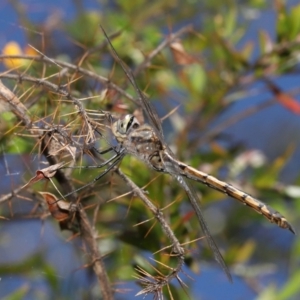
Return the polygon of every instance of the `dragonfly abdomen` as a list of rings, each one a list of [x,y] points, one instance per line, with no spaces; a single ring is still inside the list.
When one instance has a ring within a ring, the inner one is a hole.
[[[202,183],[231,197],[250,207],[258,213],[264,215],[271,223],[275,223],[280,227],[284,229],[289,229],[293,233],[295,233],[293,226],[288,222],[286,218],[277,211],[272,208],[261,201],[227,183],[187,165],[179,162],[179,166],[182,172],[182,175],[188,178]]]

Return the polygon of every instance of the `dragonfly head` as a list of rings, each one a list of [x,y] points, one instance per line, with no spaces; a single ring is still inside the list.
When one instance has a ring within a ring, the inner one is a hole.
[[[137,119],[133,115],[129,114],[122,119],[120,119],[112,124],[112,131],[118,142],[123,142],[127,137],[127,136],[132,129],[135,129],[139,127],[141,125],[140,124]]]

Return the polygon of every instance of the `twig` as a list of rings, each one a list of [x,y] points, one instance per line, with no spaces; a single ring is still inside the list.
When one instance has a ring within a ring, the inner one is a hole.
[[[133,75],[136,76],[145,68],[146,68],[154,57],[159,53],[167,46],[175,40],[180,36],[188,32],[191,32],[193,28],[193,26],[192,25],[188,25],[184,27],[183,27],[179,30],[178,31],[173,33],[170,35],[159,44],[144,60],[139,66],[137,66],[133,72]]]

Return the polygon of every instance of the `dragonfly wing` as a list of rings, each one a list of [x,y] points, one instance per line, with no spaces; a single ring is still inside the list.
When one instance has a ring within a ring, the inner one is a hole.
[[[198,197],[194,189],[191,184],[186,181],[180,174],[181,173],[180,168],[180,163],[173,157],[172,153],[165,151],[162,156],[162,160],[164,161],[165,171],[171,175],[176,178],[176,179],[185,191],[187,194],[191,204],[196,214],[201,227],[211,249],[217,262],[219,263],[230,281],[232,281],[232,278],[223,258],[215,242],[210,233],[207,225],[201,210]]]
[[[139,102],[144,111],[144,112],[149,120],[150,125],[152,126],[155,131],[156,134],[160,139],[162,142],[164,139],[163,132],[161,122],[158,116],[156,111],[150,102],[145,96],[138,86],[132,72],[124,63],[120,58],[118,54],[112,44],[110,40],[102,26],[100,26],[105,36],[107,41],[111,48],[113,53],[116,60],[122,68],[127,77],[137,93]]]
[[[173,175],[184,189],[186,192],[195,211],[203,231],[213,252],[215,258],[219,264],[220,264],[230,281],[232,281],[231,275],[217,246],[209,232],[209,230],[207,226],[198,203],[196,194],[193,189],[184,179],[180,174],[181,172],[178,164],[174,158],[174,156],[170,148],[165,144],[162,128],[161,122],[156,111],[152,105],[139,88],[137,84],[133,74],[131,70],[127,68],[123,62],[119,57],[111,42],[103,28],[101,27],[104,34],[113,52],[115,58],[122,68],[130,82],[134,88],[138,96],[138,99],[156,135],[159,139],[165,150],[163,156],[167,157],[167,164],[170,167],[163,171]]]
[[[227,266],[226,265],[222,255],[219,250],[218,247],[215,242],[210,233],[207,225],[198,202],[198,198],[194,189],[182,176],[178,175],[174,175],[174,176],[179,183],[184,189],[188,196],[191,204],[196,214],[201,227],[210,247],[213,252],[215,260],[219,263],[230,281],[232,282],[232,278]]]

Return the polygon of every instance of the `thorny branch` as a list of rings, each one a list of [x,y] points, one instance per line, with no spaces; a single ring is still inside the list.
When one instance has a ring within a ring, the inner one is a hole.
[[[108,300],[113,299],[113,294],[106,271],[102,258],[102,256],[99,250],[96,235],[90,224],[90,222],[85,211],[78,205],[78,220],[80,225],[81,231],[81,235],[87,246],[91,260],[93,264],[93,267],[103,294],[103,299]],[[29,116],[26,112],[24,105],[19,101],[18,97],[3,85],[0,80],[0,100],[7,103],[14,114],[25,124],[27,128],[32,134],[36,134],[37,129],[32,126],[31,120]],[[69,182],[62,170],[57,170],[55,176],[58,180],[63,188],[65,193],[72,191],[72,186],[70,186]],[[47,155],[47,146],[44,150],[44,154],[50,165],[52,165],[57,162],[54,157]],[[72,194],[74,204],[77,198],[76,194]],[[14,192],[20,192],[17,188]],[[5,197],[5,198],[9,199],[9,196]]]
[[[51,64],[55,66],[66,68],[70,70],[91,78],[96,80],[101,83],[106,85],[106,86],[115,90],[121,95],[135,103],[135,99],[123,89],[122,89],[117,85],[112,82],[107,78],[103,76],[97,74],[84,68],[83,68],[71,63],[69,63],[55,59],[49,58],[46,56],[39,56],[19,55],[0,55],[0,60],[7,59],[21,59],[30,60],[34,61],[47,63]],[[28,77],[25,81],[29,81],[33,82],[37,79]],[[11,78],[5,74],[1,74],[1,77]],[[50,86],[45,83],[46,87],[51,88],[51,83]],[[42,82],[36,82],[42,85],[46,81]]]
[[[47,57],[47,56],[42,54],[38,56],[36,55],[0,55],[0,60],[9,59],[21,59],[34,61],[39,62],[47,63],[61,68],[65,68],[74,72],[85,76],[93,79],[105,85],[109,88],[113,89],[121,95],[138,105],[138,102],[129,94],[123,89],[109,79],[103,76],[99,75],[92,71],[86,69],[78,65],[66,62],[56,59]],[[182,35],[193,30],[191,25],[188,25],[171,34],[158,45],[150,54],[146,56],[144,60],[134,71],[134,75],[137,75],[147,67],[154,58],[156,56],[166,47],[171,43]],[[85,53],[84,57],[86,57],[90,54],[102,48],[109,43],[105,40],[103,43],[94,49],[90,49]],[[46,87],[51,89],[51,83],[47,85],[47,81],[41,80],[36,79],[36,83],[41,84],[42,86],[43,82]],[[22,75],[20,79],[33,82],[35,79],[29,77],[25,79]],[[6,75],[2,73],[0,77],[13,78]],[[110,36],[115,37],[121,33],[118,32]],[[57,88],[52,91],[58,91]],[[66,95],[64,92],[63,94],[65,97]],[[59,87],[60,89],[63,87]]]
[[[61,125],[57,126],[51,123],[47,129],[29,113],[28,108],[22,103],[16,95],[0,82],[0,99],[7,104],[9,108],[25,126],[25,129],[33,136],[37,137],[37,144],[41,143],[42,154],[45,156],[50,165],[54,165],[58,163],[57,158],[51,154],[51,142],[48,137],[53,132],[61,136],[66,145],[71,145],[83,152],[93,150],[94,130],[94,120],[90,118],[80,99],[72,95],[70,91],[70,84],[55,84],[50,82],[48,78],[38,78],[21,73],[17,74],[8,72],[0,74],[0,78],[12,79],[20,83],[25,82],[33,83],[37,87],[41,87],[69,100],[75,107],[77,112],[81,117],[84,125],[88,127],[86,143],[83,145],[72,138],[72,134],[67,132]],[[165,219],[161,210],[152,204],[152,203],[145,195],[141,189],[118,169],[114,170],[126,183],[134,193],[138,195],[144,203],[151,211],[160,224],[162,229],[170,241],[172,246],[166,248],[172,248],[171,255],[177,258],[178,262],[175,268],[168,267],[169,274],[153,276],[149,274],[142,269],[138,270],[138,280],[144,285],[144,289],[138,295],[151,293],[155,296],[160,295],[158,299],[162,299],[162,291],[163,287],[169,284],[171,280],[176,279],[182,284],[179,274],[181,272],[184,261],[184,250]],[[103,294],[103,299],[113,299],[113,293],[98,246],[96,233],[92,227],[85,210],[78,204],[76,215],[77,220],[80,225],[80,229],[81,235],[87,247],[93,267]],[[57,76],[64,76],[66,70],[71,70],[76,74],[80,74],[93,79],[113,89],[123,96],[137,104],[135,99],[123,89],[118,86],[106,78],[77,65],[50,58],[42,54],[39,56],[13,55],[0,55],[0,60],[7,59],[23,59],[50,64],[59,68],[63,68],[64,72],[58,73]],[[174,40],[184,33],[191,31],[191,27],[187,26],[172,34],[147,56],[142,64],[135,69],[135,74],[137,74],[147,67],[154,57]],[[55,177],[59,183],[64,194],[70,196],[71,203],[76,203],[78,198],[76,193],[69,179],[63,171],[59,169],[55,172]],[[0,202],[6,201],[18,193],[23,188],[17,188],[13,192],[2,197]],[[89,142],[92,146],[85,144]],[[90,54],[87,50],[86,55]],[[105,42],[101,47],[107,43]]]
[[[164,286],[169,284],[169,283],[173,278],[177,278],[179,281],[179,273],[181,272],[184,261],[184,250],[174,233],[166,221],[161,210],[154,205],[145,195],[143,191],[118,168],[115,172],[120,176],[133,191],[133,192],[137,194],[143,202],[151,211],[160,224],[162,229],[171,242],[172,244],[172,252],[178,259],[178,263],[176,267],[172,269],[172,271],[169,275],[156,277],[152,277],[152,280],[150,279],[143,278],[143,281],[141,283],[146,287],[138,294],[146,294],[151,293],[155,294],[160,292]]]

